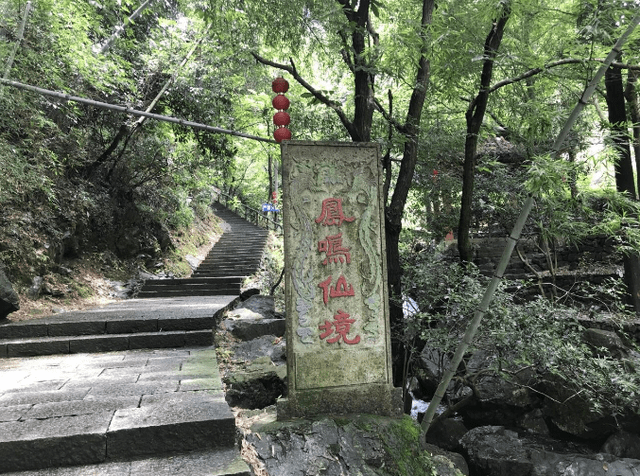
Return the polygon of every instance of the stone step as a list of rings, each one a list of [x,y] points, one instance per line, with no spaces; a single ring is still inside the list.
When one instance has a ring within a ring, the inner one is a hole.
[[[142,474],[165,475],[182,474],[251,475],[235,444],[235,417],[225,401],[213,346],[203,349],[190,348],[149,351],[142,350],[90,355],[40,357],[36,359],[9,359],[0,384],[0,473],[75,466],[43,471],[42,475],[99,475]],[[212,468],[203,470],[202,463],[211,463]]]
[[[165,298],[174,297],[207,296],[216,296],[239,295],[241,291],[241,286],[230,287],[223,289],[200,289],[187,286],[182,286],[177,289],[161,289],[140,291],[137,295],[138,298]]]
[[[112,315],[107,312],[84,313],[71,313],[67,316],[60,315],[63,319],[47,319],[13,322],[0,326],[0,342],[10,339],[75,336],[129,334],[144,332],[149,333],[164,331],[180,331],[211,330],[215,324],[215,312],[210,315],[185,315],[181,317],[156,315]]]
[[[145,348],[158,348],[211,345],[216,318],[236,302],[238,293],[221,296],[190,296],[156,299],[131,299],[93,310],[63,313],[28,321],[9,322],[0,326],[0,357],[9,357],[60,354],[88,353]]]
[[[228,249],[223,252],[218,254],[211,254],[205,258],[202,262],[209,262],[214,260],[218,260],[222,259],[227,262],[240,262],[249,260],[252,261],[256,261],[259,263],[262,257],[262,254],[257,252],[247,253],[240,249]]]
[[[251,276],[254,272],[254,268],[239,269],[239,268],[230,269],[226,269],[205,269],[201,271],[195,270],[192,276],[197,277],[214,277],[223,276],[228,273],[232,272],[236,274],[242,273],[244,277]]]
[[[152,284],[146,283],[137,294],[137,298],[148,297],[160,297],[183,296],[213,296],[238,295],[241,288],[241,282],[213,286],[206,284],[189,283],[183,284]]]
[[[216,252],[222,248],[236,249],[255,253],[256,249],[261,246],[266,242],[266,239],[247,240],[242,237],[230,237],[219,240],[216,244],[215,243],[207,255],[218,253]]]
[[[202,261],[210,261],[214,259],[225,258],[233,261],[248,260],[260,260],[262,256],[262,249],[265,245],[261,244],[259,245],[254,245],[259,252],[255,250],[249,251],[244,247],[225,247],[215,251],[217,253],[209,253]]]
[[[225,277],[231,274],[239,276],[246,277],[245,270],[255,270],[258,268],[259,262],[254,263],[221,263],[213,265],[206,264],[198,267],[193,273],[201,273],[204,271],[211,271],[222,270],[226,273]],[[244,273],[232,273],[237,269],[242,270]]]
[[[109,334],[74,336],[48,337],[37,337],[0,340],[0,357],[24,357],[45,355],[108,352],[139,349],[172,348],[203,346],[210,346],[213,342],[213,330],[209,328],[204,330],[140,332],[124,334]]]
[[[107,461],[103,463],[59,468],[55,470],[47,469],[2,473],[6,476],[116,476],[126,475],[171,476],[177,475],[192,476],[253,476],[254,474],[243,460],[237,447],[199,450],[184,453],[174,453],[164,456],[142,457],[127,461]]]
[[[143,404],[139,407],[79,415],[60,416],[55,418],[34,419],[0,424],[5,430],[0,438],[0,470],[5,472],[97,463],[113,460],[129,459],[140,456],[168,454],[219,447],[233,447],[235,436],[235,419],[223,397],[205,396],[193,397],[174,396],[156,404]]]
[[[206,273],[200,273],[190,278],[174,279],[155,279],[146,281],[137,294],[138,298],[170,297],[189,296],[210,296],[239,295],[244,277],[239,275],[239,273],[226,273],[222,276],[211,276]]]
[[[222,260],[225,262],[235,262],[250,261],[259,263],[262,257],[255,252],[248,253],[242,250],[233,250],[229,249],[222,253],[211,255],[202,260],[203,263],[209,262],[217,260]]]
[[[234,273],[240,276],[245,277],[248,270],[254,270],[258,268],[258,263],[253,264],[249,263],[236,263],[238,264],[230,263],[222,263],[218,264],[207,264],[199,266],[193,273],[197,275],[203,274],[207,272],[213,272],[218,271],[228,273],[232,273],[236,270],[240,270],[244,272],[240,273]]]
[[[205,270],[210,271],[220,270],[224,270],[228,273],[233,273],[233,269],[239,269],[243,270],[248,269],[256,270],[259,266],[259,262],[257,260],[255,263],[247,262],[225,263],[221,262],[213,263],[205,263],[200,265],[194,272],[201,272]],[[245,274],[238,274],[238,276],[242,276],[244,278]]]
[[[261,240],[265,240],[268,235],[266,231],[260,229],[256,230],[254,226],[247,227],[245,226],[240,226],[236,225],[232,226],[232,230],[227,233],[229,234],[223,234],[220,240],[224,241],[229,237],[235,238],[238,241],[243,241],[252,240],[256,241]]]
[[[241,283],[245,276],[233,276],[229,276],[214,278],[184,278],[162,279],[149,279],[145,281],[145,283],[162,285],[185,284],[207,284],[214,285],[218,284]]]

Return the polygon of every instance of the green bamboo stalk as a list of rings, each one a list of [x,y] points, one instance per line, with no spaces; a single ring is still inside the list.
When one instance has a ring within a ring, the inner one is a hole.
[[[136,19],[147,7],[153,0],[146,0],[139,8],[135,10],[131,16],[129,16],[125,23],[117,26],[114,33],[112,35],[103,46],[99,48],[95,46],[93,51],[99,54],[103,54],[109,50],[115,41],[124,30],[126,26]]]
[[[153,119],[167,122],[176,123],[184,126],[202,130],[209,132],[225,134],[273,144],[277,143],[275,140],[244,133],[198,123],[177,118],[133,109],[128,107],[109,104],[41,88],[9,80],[0,79],[0,83],[9,86],[47,96],[53,97],[67,101],[72,101],[93,106],[137,116],[142,116]]]
[[[9,77],[11,68],[12,68],[15,56],[24,37],[24,31],[26,26],[26,22],[31,8],[31,3],[32,2],[28,1],[25,7],[23,18],[21,24],[17,33],[17,38],[10,56],[7,62],[3,76],[3,79],[8,79]]]
[[[196,42],[177,68],[174,73],[164,85],[161,90],[156,96],[145,110],[145,112],[150,113],[162,96],[175,81],[181,71],[194,53],[204,40],[210,28],[210,25],[202,34],[199,40]],[[144,123],[147,118],[141,115],[134,125],[134,129],[138,128]]]
[[[445,394],[447,388],[475,335],[483,317],[488,309],[496,290],[509,262],[514,248],[519,239],[523,228],[534,203],[534,196],[528,196],[510,235],[496,270],[484,294],[483,299],[470,322],[449,366],[443,375],[442,379],[428,407],[421,424],[422,433],[420,441],[424,444],[426,435],[431,425],[437,408]],[[559,152],[571,129],[609,67],[621,51],[623,45],[640,22],[640,14],[632,19],[628,28],[618,40],[597,72],[585,90],[555,141],[552,147],[552,156],[558,156]]]

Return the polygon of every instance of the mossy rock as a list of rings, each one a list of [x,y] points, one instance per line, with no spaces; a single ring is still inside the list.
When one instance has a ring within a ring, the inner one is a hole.
[[[382,476],[435,476],[439,474],[436,468],[444,465],[453,467],[452,463],[444,457],[436,465],[428,451],[421,450],[419,443],[420,427],[408,416],[394,418],[369,415],[351,415],[334,418],[328,416],[310,420],[275,421],[273,415],[270,421],[255,424],[245,437],[248,443],[254,447],[259,458],[264,461],[268,474],[282,476],[304,474]],[[453,468],[453,472],[441,473],[456,476],[463,474]]]

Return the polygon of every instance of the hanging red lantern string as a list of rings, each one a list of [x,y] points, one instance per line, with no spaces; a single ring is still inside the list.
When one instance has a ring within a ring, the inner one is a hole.
[[[290,105],[290,100],[283,94],[288,91],[289,83],[282,77],[277,77],[272,83],[272,91],[277,94],[274,98],[272,102],[273,107],[279,111],[273,116],[273,122],[277,127],[274,132],[274,139],[279,143],[285,140],[290,140],[292,135],[290,130],[286,127],[290,122],[290,115],[286,111]]]

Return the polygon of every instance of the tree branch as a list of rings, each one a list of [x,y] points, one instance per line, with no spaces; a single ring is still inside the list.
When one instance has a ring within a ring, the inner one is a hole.
[[[339,104],[329,98],[309,84],[305,79],[301,77],[290,58],[291,65],[284,64],[275,62],[262,57],[255,52],[251,52],[252,56],[260,63],[288,72],[293,78],[319,101],[334,111],[338,116],[343,125],[347,130],[351,137],[353,138],[356,133],[353,123],[349,120]]]
[[[43,95],[60,99],[66,101],[72,101],[123,113],[138,116],[142,116],[161,121],[180,124],[185,127],[189,127],[214,133],[226,134],[258,141],[276,144],[275,140],[244,133],[198,123],[178,118],[136,110],[129,107],[114,105],[70,95],[33,86],[13,81],[0,79],[0,84],[13,87]]]
[[[567,64],[579,64],[584,62],[584,60],[570,58],[566,58],[546,64],[545,66],[532,69],[525,72],[515,77],[500,81],[492,86],[487,90],[487,94],[490,94],[500,88],[523,80],[543,72],[551,68]]]
[[[373,98],[377,111],[383,116],[385,120],[393,126],[398,133],[406,135],[407,133],[407,129],[406,125],[399,122],[393,117],[392,113],[386,111],[384,107],[377,98]]]
[[[523,80],[555,67],[570,64],[579,64],[584,63],[588,60],[583,59],[569,58],[564,58],[547,64],[542,67],[531,69],[513,78],[508,78],[498,82],[489,88],[488,92],[489,94],[503,87]],[[640,71],[640,65],[633,65],[614,62],[612,66],[634,71]],[[602,64],[606,59],[599,58],[591,60]]]

